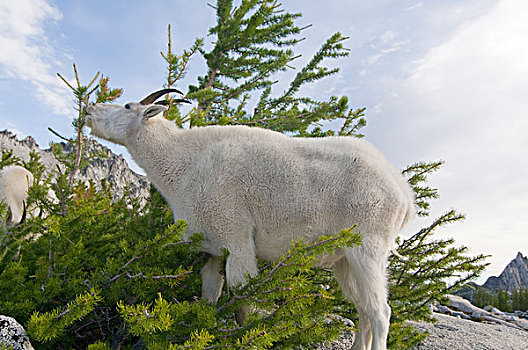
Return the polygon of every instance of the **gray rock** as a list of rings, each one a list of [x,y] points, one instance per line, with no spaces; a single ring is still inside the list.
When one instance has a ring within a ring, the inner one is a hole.
[[[321,344],[317,344],[312,348],[308,348],[300,347],[299,350],[307,349],[322,350],[344,350],[351,349],[354,341],[355,335],[353,332],[345,331],[338,338],[338,339],[332,342],[328,341]]]
[[[489,322],[499,324],[505,326],[528,331],[528,321],[519,317],[520,313],[515,313],[511,314],[505,313],[493,307],[485,307],[484,310],[473,305],[468,301],[458,296],[452,295],[448,295],[449,303],[449,307],[439,304],[434,307],[434,312],[455,317],[472,320],[478,322]]]
[[[517,318],[513,321],[516,325],[525,330],[528,331],[528,321],[526,320]]]
[[[483,307],[484,310],[490,312],[491,312],[492,309],[494,309],[494,306],[490,305],[487,305]]]
[[[526,311],[517,310],[512,314],[515,316],[522,318],[528,319],[528,310]]]
[[[13,155],[27,162],[30,158],[29,154],[32,150],[40,155],[42,163],[46,166],[47,172],[54,171],[58,162],[49,149],[45,150],[41,150],[35,140],[30,136],[20,140],[12,132],[5,130],[0,132],[0,150],[6,150],[4,151],[13,150]]]
[[[455,295],[447,295],[447,296],[449,300],[449,307],[457,310],[464,313],[469,314],[474,314],[474,313],[492,316],[493,315],[489,312],[483,309],[477,307],[473,305],[467,300]]]
[[[441,313],[443,314],[447,314],[451,316],[458,317],[466,319],[471,319],[471,317],[462,312],[454,311],[443,305],[439,305],[441,304],[434,306],[433,312]]]
[[[14,319],[10,317],[0,315],[0,345],[7,347],[11,347],[15,350],[32,350],[34,349],[31,344],[26,332],[22,326]]]
[[[489,311],[493,314],[501,316],[505,316],[505,314],[497,308],[494,307]]]

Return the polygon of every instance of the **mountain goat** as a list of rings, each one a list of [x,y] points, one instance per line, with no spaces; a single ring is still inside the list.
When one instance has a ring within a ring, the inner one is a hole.
[[[168,92],[180,92],[174,89],[164,89],[151,94],[139,103],[128,103],[123,106],[103,104],[90,105],[87,109],[86,122],[93,135],[125,146],[168,202],[176,218],[186,219],[190,232],[204,232],[204,239],[201,249],[212,256],[202,270],[202,296],[215,303],[221,292],[224,277],[219,274],[219,259],[223,254],[222,249],[229,250],[225,270],[228,286],[244,283],[246,274],[253,276],[258,273],[256,257],[272,260],[277,259],[289,248],[293,239],[315,240],[321,234],[336,233],[355,224],[362,235],[362,246],[341,250],[331,259],[336,277],[345,295],[355,303],[359,313],[359,330],[353,349],[385,349],[391,311],[387,301],[386,261],[397,233],[414,214],[414,202],[412,192],[401,174],[368,142],[353,137],[293,138],[274,131],[243,126],[223,126],[201,127],[184,130],[158,115],[167,108],[154,101]]]
[[[33,181],[33,174],[21,166],[15,165],[3,167],[0,171],[0,200],[4,200],[10,213],[7,223],[9,225],[14,225],[24,221],[26,214],[26,204],[27,192]]]

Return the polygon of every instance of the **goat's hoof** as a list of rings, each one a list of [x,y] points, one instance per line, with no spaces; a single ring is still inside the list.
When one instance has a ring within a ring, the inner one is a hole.
[[[244,326],[252,309],[252,307],[248,305],[244,305],[239,308],[240,309],[235,310],[235,317],[236,321],[239,326]]]

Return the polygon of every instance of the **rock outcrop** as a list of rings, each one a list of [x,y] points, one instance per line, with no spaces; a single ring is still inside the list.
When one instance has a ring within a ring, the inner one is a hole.
[[[12,348],[14,350],[34,350],[33,346],[32,346],[24,328],[13,318],[0,315],[0,347]]]
[[[528,312],[524,312],[518,311],[514,313],[505,313],[493,307],[487,307],[483,309],[477,307],[473,305],[467,300],[461,297],[454,295],[448,295],[449,305],[436,305],[432,308],[434,312],[470,320],[481,322],[490,322],[526,331],[528,331]]]
[[[149,183],[145,176],[140,175],[130,170],[126,161],[121,155],[116,155],[107,148],[91,138],[87,138],[86,148],[89,153],[101,155],[102,156],[90,161],[88,166],[80,170],[77,176],[78,179],[86,182],[91,179],[98,185],[102,179],[107,179],[107,182],[112,184],[112,192],[115,198],[121,197],[127,187],[128,187],[133,198],[139,198],[143,199],[148,197]],[[47,174],[56,170],[58,166],[62,168],[64,167],[55,157],[50,149],[41,149],[32,137],[29,136],[24,139],[20,140],[8,130],[0,131],[0,150],[13,150],[13,155],[25,161],[30,159],[29,155],[31,151],[37,152],[40,156],[42,162],[46,168]],[[75,152],[72,144],[60,143],[65,153]]]

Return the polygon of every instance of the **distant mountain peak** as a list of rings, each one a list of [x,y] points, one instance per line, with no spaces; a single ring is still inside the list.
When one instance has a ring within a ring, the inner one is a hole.
[[[528,258],[518,251],[516,258],[512,260],[498,277],[494,276],[490,277],[484,284],[483,287],[496,291],[500,288],[501,289],[510,292],[520,288],[528,288]]]

